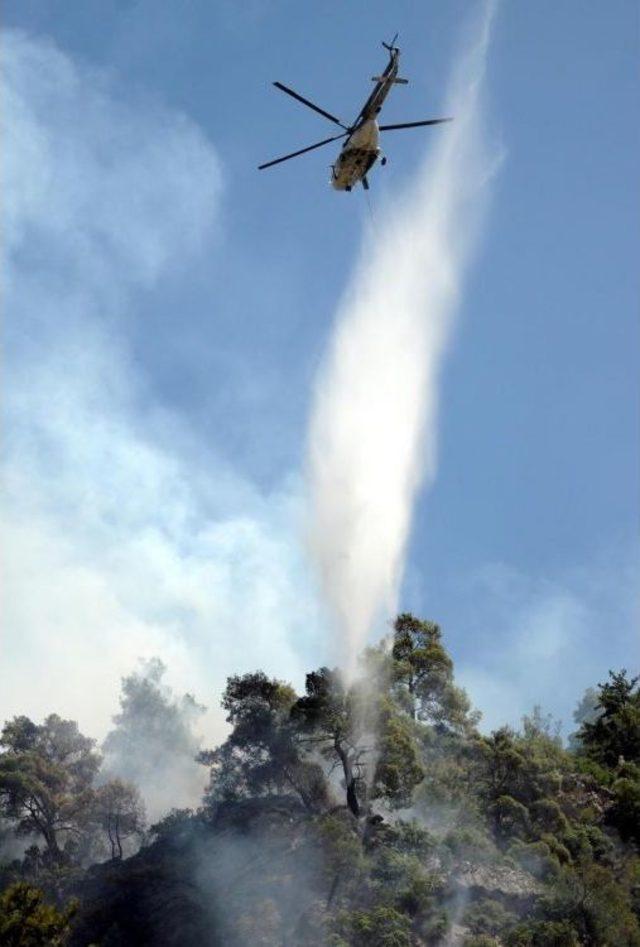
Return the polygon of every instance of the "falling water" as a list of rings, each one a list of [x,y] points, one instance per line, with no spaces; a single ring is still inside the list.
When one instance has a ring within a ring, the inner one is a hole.
[[[310,495],[309,546],[339,637],[340,651],[349,673],[353,673],[357,653],[376,624],[393,613],[396,607],[415,497],[420,486],[433,480],[436,470],[438,396],[442,362],[451,336],[466,273],[482,227],[490,182],[498,163],[496,152],[486,145],[482,91],[495,4],[488,3],[454,69],[446,112],[456,120],[431,132],[429,153],[403,196],[377,220],[377,228],[365,235],[358,264],[340,306],[328,350],[317,380],[308,435],[308,476]]]

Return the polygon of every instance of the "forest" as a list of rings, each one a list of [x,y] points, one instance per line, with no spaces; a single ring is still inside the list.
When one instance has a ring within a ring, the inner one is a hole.
[[[0,944],[120,947],[124,945],[223,945],[227,947],[419,947],[432,944],[465,947],[640,947],[640,689],[637,677],[618,669],[577,698],[574,731],[564,742],[553,719],[536,706],[516,730],[506,726],[487,734],[463,689],[456,685],[453,665],[438,624],[401,613],[386,640],[362,653],[357,679],[348,684],[337,669],[321,668],[308,673],[303,694],[259,671],[230,677],[221,699],[229,726],[222,744],[204,749],[195,733],[203,709],[190,695],[176,696],[163,684],[164,666],[157,659],[123,680],[119,713],[102,745],[53,712],[41,723],[20,715],[5,722],[0,737]]]

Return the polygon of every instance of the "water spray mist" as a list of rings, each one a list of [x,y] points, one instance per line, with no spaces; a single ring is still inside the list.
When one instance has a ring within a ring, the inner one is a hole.
[[[496,154],[486,145],[481,97],[494,5],[489,3],[455,69],[445,112],[456,117],[434,142],[408,190],[377,220],[376,229],[364,237],[360,261],[340,306],[328,351],[318,377],[309,428],[308,473],[310,496],[309,545],[336,628],[348,675],[352,675],[358,651],[378,622],[390,616],[396,608],[414,502],[419,485],[435,476],[438,392],[442,362],[451,334],[465,276],[482,222],[490,178],[497,164]]]

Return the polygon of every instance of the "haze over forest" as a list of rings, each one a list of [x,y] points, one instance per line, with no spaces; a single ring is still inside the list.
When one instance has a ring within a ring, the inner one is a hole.
[[[359,674],[349,687],[339,671],[322,668],[307,674],[304,694],[260,671],[230,677],[222,699],[230,729],[225,741],[213,748],[201,748],[192,727],[201,709],[190,695],[175,696],[162,684],[163,666],[157,661],[123,681],[120,712],[101,747],[54,713],[40,723],[23,716],[6,722],[0,737],[0,792],[3,864],[0,874],[0,936],[6,944],[312,945],[518,947],[640,944],[638,885],[640,878],[640,686],[622,670],[583,695],[574,715],[577,730],[564,748],[555,722],[536,706],[517,732],[505,726],[485,737],[477,729],[479,715],[456,682],[439,626],[406,613],[397,617],[391,638],[361,655]]]

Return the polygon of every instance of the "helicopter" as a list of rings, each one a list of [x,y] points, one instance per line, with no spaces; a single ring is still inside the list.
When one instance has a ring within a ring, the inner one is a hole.
[[[306,147],[264,163],[257,168],[263,170],[344,138],[340,152],[332,168],[330,184],[337,190],[350,192],[359,181],[365,190],[370,189],[367,175],[379,157],[381,165],[385,165],[387,160],[378,146],[379,132],[435,125],[451,121],[453,118],[442,118],[396,124],[378,125],[377,117],[392,86],[397,84],[406,85],[409,81],[398,76],[400,49],[395,45],[398,33],[389,44],[382,41],[382,46],[389,51],[389,61],[383,73],[372,78],[376,85],[352,125],[346,125],[338,118],[280,82],[273,82],[274,86],[342,128],[343,132]]]

